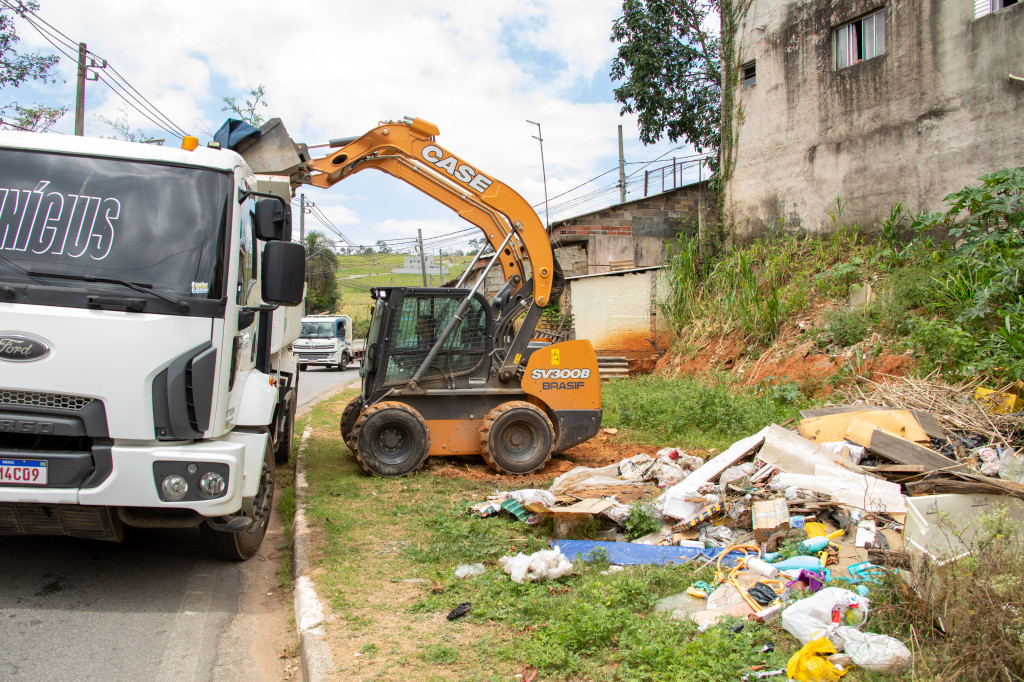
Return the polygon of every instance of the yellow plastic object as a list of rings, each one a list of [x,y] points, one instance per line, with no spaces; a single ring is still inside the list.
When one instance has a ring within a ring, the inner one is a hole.
[[[1024,408],[1024,399],[1019,395],[1024,385],[1018,381],[1004,391],[1000,391],[979,387],[975,390],[974,399],[981,403],[985,411],[994,414],[1009,414],[1019,412]]]
[[[191,151],[195,150],[198,146],[199,142],[197,137],[191,136],[185,136],[182,140],[181,148],[187,151]]]
[[[821,637],[809,642],[799,650],[789,659],[786,669],[787,676],[791,679],[803,682],[835,682],[846,674],[846,670],[838,668],[825,657],[836,653],[835,648],[827,638]]]
[[[809,538],[816,537],[825,536],[827,532],[827,528],[823,523],[817,522],[809,522],[805,524],[805,530]]]

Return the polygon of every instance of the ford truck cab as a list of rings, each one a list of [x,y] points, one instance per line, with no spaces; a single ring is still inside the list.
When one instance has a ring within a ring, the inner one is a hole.
[[[298,335],[302,309],[304,249],[291,240],[289,197],[267,194],[240,155],[228,150],[197,147],[192,137],[179,149],[101,139],[0,131],[0,533],[57,534],[120,541],[123,525],[154,527],[199,526],[204,543],[218,556],[240,560],[254,555],[265,533],[272,500],[275,462],[286,460],[291,447],[298,375],[289,345]]]

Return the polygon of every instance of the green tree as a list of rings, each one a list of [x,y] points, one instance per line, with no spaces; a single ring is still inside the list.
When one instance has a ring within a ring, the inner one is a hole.
[[[52,70],[60,58],[56,55],[45,55],[38,53],[19,53],[15,47],[19,40],[15,25],[15,17],[33,13],[39,9],[37,0],[21,0],[0,5],[0,90],[17,88],[28,81],[38,81],[45,84],[57,82]],[[47,131],[67,111],[67,107],[50,107],[42,104],[24,105],[12,100],[7,104],[0,105],[0,129],[17,129],[39,131]],[[7,98],[13,97],[7,92]]]
[[[377,252],[381,254],[388,254],[392,252],[391,248],[385,240],[381,239],[376,242]]]
[[[337,281],[337,258],[333,250],[333,245],[324,234],[317,232],[308,232],[305,238],[306,258],[306,278],[307,290],[305,302],[307,312],[313,313],[332,312],[338,302]]]
[[[260,106],[266,108],[268,105],[265,99],[266,93],[264,84],[260,84],[249,92],[250,99],[243,99],[242,103],[238,102],[235,97],[223,97],[222,101],[225,106],[220,110],[234,113],[242,120],[254,127],[258,128],[265,122],[265,118],[257,112]]]
[[[722,74],[720,69],[721,43],[718,31],[713,28],[720,10],[720,0],[624,0],[622,15],[613,23],[611,40],[620,44],[610,72],[612,80],[623,83],[613,91],[616,100],[622,104],[622,113],[638,114],[640,140],[651,145],[664,136],[671,141],[686,140],[700,152],[717,152],[720,141]]]

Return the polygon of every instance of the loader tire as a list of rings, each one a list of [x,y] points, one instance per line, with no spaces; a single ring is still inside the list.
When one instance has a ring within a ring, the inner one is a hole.
[[[357,396],[350,401],[343,410],[340,420],[340,432],[345,442],[351,451],[355,452],[355,443],[352,437],[352,434],[355,423],[363,407],[364,403],[362,396]]]
[[[488,465],[497,472],[514,475],[526,475],[541,469],[551,458],[554,442],[554,431],[551,421],[539,407],[524,401],[509,401],[491,410],[485,417],[479,432],[481,452]]]
[[[395,477],[409,474],[420,468],[427,458],[430,443],[429,430],[423,417],[412,407],[398,401],[387,401],[372,405],[361,412],[355,422],[351,436],[355,446],[354,450],[357,459],[364,470],[376,476],[385,477]]]

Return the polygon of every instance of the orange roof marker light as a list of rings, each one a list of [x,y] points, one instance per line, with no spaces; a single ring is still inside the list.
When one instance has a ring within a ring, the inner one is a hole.
[[[181,148],[187,151],[191,151],[195,150],[198,146],[199,142],[197,137],[191,136],[185,136],[182,140]]]

